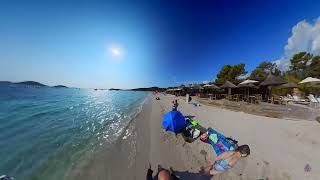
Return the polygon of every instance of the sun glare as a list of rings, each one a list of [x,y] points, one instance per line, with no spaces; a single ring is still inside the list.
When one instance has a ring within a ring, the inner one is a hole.
[[[115,47],[111,47],[109,51],[110,51],[111,55],[114,57],[118,57],[122,56],[122,50],[119,48]]]

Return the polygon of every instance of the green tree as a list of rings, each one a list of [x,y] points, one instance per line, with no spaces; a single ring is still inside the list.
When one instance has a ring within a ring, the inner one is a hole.
[[[308,65],[311,61],[313,57],[314,56],[310,53],[304,52],[299,52],[299,53],[292,55],[294,56],[290,59],[291,65],[289,71],[295,75],[298,79],[301,79],[305,78],[305,74],[308,67]]]
[[[304,76],[306,77],[310,76],[311,77],[320,78],[320,56],[314,56],[312,59],[311,63],[308,67]]]
[[[224,65],[221,69],[219,73],[217,74],[216,83],[223,83],[228,80],[229,81],[234,82],[232,83],[237,83],[239,81],[239,77],[243,76],[247,74],[247,71],[245,69],[245,64],[241,63],[233,66],[229,65]]]
[[[276,64],[271,62],[265,61],[263,61],[254,69],[249,77],[250,79],[259,80],[265,79],[269,74],[273,74],[274,75],[279,76],[281,75],[281,71],[278,69]]]

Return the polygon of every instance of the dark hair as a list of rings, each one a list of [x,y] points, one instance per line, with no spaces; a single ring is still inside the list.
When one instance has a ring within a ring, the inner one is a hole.
[[[240,145],[242,146],[238,146],[235,151],[242,153],[240,154],[245,154],[246,156],[250,155],[250,149],[248,145]]]

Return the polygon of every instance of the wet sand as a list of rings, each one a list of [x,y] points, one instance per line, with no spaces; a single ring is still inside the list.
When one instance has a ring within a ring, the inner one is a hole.
[[[250,144],[252,154],[247,158],[238,163],[236,167],[217,177],[211,178],[204,175],[203,170],[206,166],[208,160],[213,158],[215,154],[211,146],[198,140],[192,143],[186,143],[180,135],[176,136],[171,133],[163,131],[161,125],[162,118],[164,113],[171,109],[171,101],[175,98],[171,96],[158,95],[162,100],[156,101],[154,96],[151,96],[144,106],[142,111],[135,120],[131,122],[128,128],[114,146],[110,152],[97,155],[89,164],[65,179],[145,179],[148,164],[151,163],[155,175],[158,164],[165,168],[172,167],[182,179],[250,179],[254,180],[261,179],[319,179],[320,175],[320,153],[320,124],[315,121],[296,121],[257,116],[204,105],[197,107],[191,104],[184,103],[183,100],[178,100],[180,105],[178,109],[185,115],[193,115],[198,120],[200,124],[206,127],[211,127],[228,136],[231,136],[239,141],[240,144]],[[308,163],[311,167],[311,171],[306,173],[304,169]]]

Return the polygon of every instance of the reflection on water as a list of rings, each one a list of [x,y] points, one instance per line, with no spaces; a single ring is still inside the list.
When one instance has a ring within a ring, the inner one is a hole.
[[[69,170],[98,150],[102,146],[114,141],[121,133],[134,114],[138,112],[147,94],[142,92],[106,91],[67,89],[37,88],[16,88],[0,87],[0,155],[1,162],[0,167],[0,173],[16,177],[16,179],[60,179],[64,176],[65,172]]]

